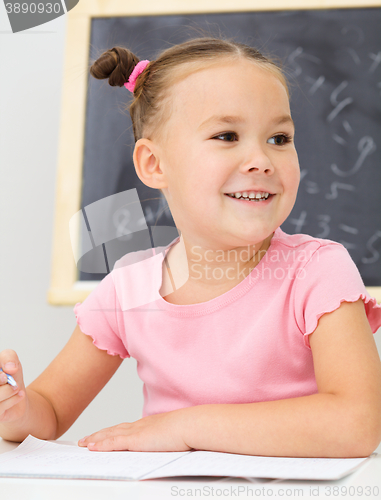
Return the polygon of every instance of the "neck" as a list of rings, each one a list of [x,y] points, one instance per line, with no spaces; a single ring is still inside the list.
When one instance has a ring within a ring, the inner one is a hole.
[[[182,234],[178,244],[171,248],[167,255],[167,261],[171,269],[188,266],[188,270],[189,276],[187,280],[188,284],[200,288],[207,289],[225,288],[236,284],[246,278],[251,271],[256,267],[267,251],[270,245],[273,233],[264,240],[255,244],[226,250],[219,250],[192,245],[184,239]]]

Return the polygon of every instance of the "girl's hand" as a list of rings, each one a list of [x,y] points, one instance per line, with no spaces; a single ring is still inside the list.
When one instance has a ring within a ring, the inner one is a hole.
[[[184,417],[184,409],[168,412],[145,417],[132,423],[124,423],[111,427],[102,430],[86,437],[79,441],[77,445],[87,447],[92,451],[122,451],[120,450],[151,452],[184,451],[188,451],[192,449],[183,441]]]
[[[0,368],[2,368],[3,372],[0,371],[0,424],[12,423],[20,419],[25,415],[27,402],[26,394],[21,364],[15,351],[11,350],[5,350],[0,353]],[[13,387],[7,383],[6,373],[10,375],[15,379],[18,387]]]

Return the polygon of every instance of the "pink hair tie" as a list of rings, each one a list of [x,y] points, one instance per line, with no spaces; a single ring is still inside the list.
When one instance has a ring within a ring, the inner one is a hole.
[[[128,80],[124,85],[130,92],[134,92],[136,81],[138,77],[144,70],[149,63],[151,61],[147,60],[143,60],[143,61],[138,62],[134,69],[130,75]]]

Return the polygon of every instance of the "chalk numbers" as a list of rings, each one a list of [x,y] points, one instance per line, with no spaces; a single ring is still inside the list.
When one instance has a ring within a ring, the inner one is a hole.
[[[346,214],[342,207],[357,202],[356,189],[360,179],[377,161],[373,153],[377,150],[376,140],[368,133],[376,128],[370,121],[370,127],[367,121],[372,119],[362,107],[361,98],[357,92],[359,84],[363,84],[365,93],[371,89],[381,96],[381,51],[370,51],[365,49],[364,41],[366,34],[360,27],[353,25],[342,27],[340,35],[342,42],[341,46],[334,52],[331,64],[335,67],[335,56],[341,71],[337,71],[335,84],[332,70],[324,68],[324,60],[299,45],[288,57],[288,64],[292,74],[306,89],[305,94],[313,107],[319,107],[319,102],[313,99],[319,95],[328,97],[323,117],[325,129],[333,142],[331,150],[337,153],[335,160],[319,167],[319,175],[323,182],[310,179],[311,172],[306,169],[301,169],[300,186],[310,196],[319,196],[318,206],[326,208],[327,213],[308,214],[306,210],[302,210],[299,215],[287,220],[294,228],[295,233],[311,233],[311,225],[315,228],[314,237],[336,240],[344,245],[348,251],[358,248],[362,264],[373,264],[380,260],[381,229],[370,229],[372,234],[367,233],[367,241],[362,241],[359,235],[359,228],[355,227],[351,219],[344,221]],[[350,68],[354,68],[361,79],[357,82],[350,78]],[[333,223],[333,214],[342,213],[343,223]],[[368,190],[380,190],[381,186],[371,184]],[[339,74],[347,76],[341,81],[336,79]],[[336,160],[343,157],[343,164],[339,165]],[[348,71],[342,71],[341,65],[345,65]],[[360,123],[363,129],[358,129]]]

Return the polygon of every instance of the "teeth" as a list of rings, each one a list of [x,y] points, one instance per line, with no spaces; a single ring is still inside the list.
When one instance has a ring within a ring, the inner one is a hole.
[[[269,195],[269,193],[265,192],[258,193],[256,194],[252,192],[249,194],[248,192],[244,192],[240,193],[241,192],[237,192],[235,193],[229,194],[229,196],[234,197],[238,199],[240,198],[253,199],[267,199]]]

